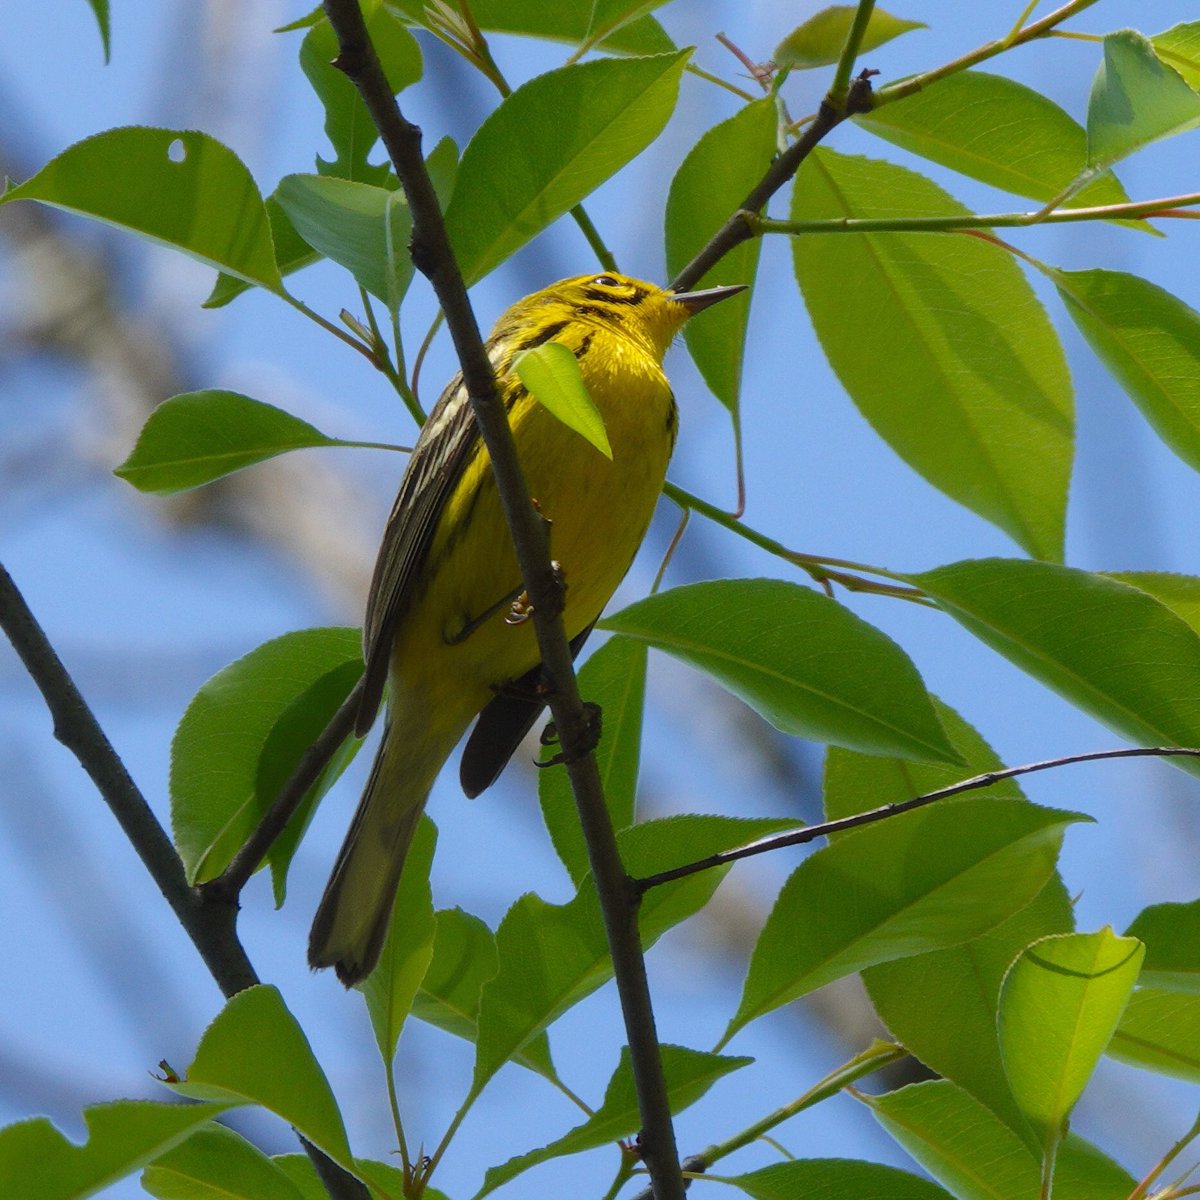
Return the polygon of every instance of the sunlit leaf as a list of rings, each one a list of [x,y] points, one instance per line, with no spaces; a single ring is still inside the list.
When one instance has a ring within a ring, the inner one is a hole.
[[[129,456],[113,472],[141,491],[158,494],[170,494],[197,487],[241,469],[295,449],[345,444],[338,439],[329,438],[310,424],[274,406],[231,391],[205,390],[177,395],[161,403],[147,419]]]
[[[415,271],[408,248],[412,226],[411,216],[402,192],[357,181],[318,175],[290,175],[281,180],[275,195],[301,237],[318,252],[349,270],[358,284],[396,312]]]
[[[267,642],[212,677],[193,698],[173,738],[170,781],[173,833],[191,882],[202,882],[219,874],[252,831],[276,794],[259,791],[264,784],[287,778],[309,743],[303,740],[310,728],[294,705],[300,697],[310,696],[324,708],[332,698],[316,685],[333,671],[348,691],[361,669],[360,632],[351,628],[326,628],[297,631]],[[271,757],[269,772],[263,773],[263,754],[273,731],[286,718],[290,735]]]
[[[1108,928],[1094,934],[1072,933],[1047,937],[1028,947],[1013,964],[1002,983],[998,1019],[1001,1053],[1015,1100],[1040,1135],[1044,1146],[1054,1146],[1061,1136],[1065,1122],[1107,1046],[1130,997],[1140,969],[1144,948],[1135,938],[1119,937]]]
[[[709,673],[782,731],[875,753],[927,760],[957,761],[914,666],[895,643],[844,607],[813,590],[785,582],[763,579],[718,581],[695,584],[658,593],[602,620],[601,627],[643,641]]]
[[[531,80],[511,94],[489,115],[463,152],[455,189],[446,216],[447,230],[467,283],[480,279],[636,156],[658,136],[675,106],[679,79],[690,51],[681,52],[634,59],[601,59],[564,67]]]
[[[179,1093],[197,1098],[257,1104],[287,1121],[344,1168],[354,1171],[342,1119],[325,1075],[316,1060],[303,1030],[284,1004],[276,987],[259,985],[247,989],[232,997],[205,1031],[184,1081],[172,1085]]]
[[[773,61],[781,67],[808,69],[833,64],[839,60],[856,12],[856,5],[833,5],[818,11],[789,34],[776,48],[772,56]],[[860,56],[911,30],[928,28],[925,23],[897,17],[880,8],[873,8],[860,47]]]
[[[613,455],[602,417],[583,380],[578,360],[567,346],[552,340],[516,354],[512,361],[512,367],[529,393],[561,422],[584,438],[611,462]]]
[[[1087,121],[1089,163],[1094,167],[1106,167],[1154,141],[1191,129],[1200,123],[1200,96],[1188,85],[1180,74],[1157,56],[1151,43],[1135,30],[1125,29],[1110,34],[1104,38],[1104,60],[1092,84]]]
[[[1163,903],[1150,906],[1139,913],[1125,935],[1142,940],[1146,949],[1139,982],[1148,986],[1200,995],[1200,900],[1187,903]]]
[[[962,944],[996,927],[1030,902],[1050,880],[1066,825],[1085,818],[1012,800],[959,799],[926,806],[854,831],[810,855],[785,883],[754,949],[740,1004],[726,1031],[722,1044],[750,1021],[829,982],[878,963]]]
[[[1073,445],[1072,392],[1060,343],[1030,285],[1006,250],[959,233],[811,233],[792,239],[796,274],[821,345],[850,397],[884,440],[931,484],[1006,531],[1029,553],[1046,559],[1060,559]],[[820,151],[809,157],[796,179],[792,215],[796,220],[966,215],[968,211],[929,180],[894,164]]]
[[[404,1025],[433,955],[436,926],[429,880],[436,839],[436,831],[431,820],[423,816],[405,858],[404,869],[393,905],[392,916],[378,964],[361,986],[381,1057],[386,1061],[394,1055]]]
[[[1069,186],[1087,167],[1087,139],[1085,130],[1069,114],[1045,96],[1008,77],[971,70],[954,73],[933,86],[854,118],[857,124],[885,140],[967,176],[1003,190],[1042,202],[1049,201]],[[1065,206],[1116,204],[1128,201],[1128,196],[1116,177],[1107,172],[1076,193]]]
[[[910,578],[971,633],[1068,700],[1135,743],[1150,746],[1200,746],[1200,696],[1194,683],[1200,676],[1200,636],[1178,616],[1147,593],[1109,577],[1052,564],[1012,559],[965,560]],[[1192,772],[1200,771],[1192,759],[1180,758],[1166,760]]]
[[[230,1102],[184,1105],[125,1100],[92,1106],[84,1111],[88,1139],[80,1146],[68,1140],[47,1118],[37,1117],[0,1129],[0,1178],[4,1183],[4,1200],[76,1200],[99,1193],[184,1140],[191,1133],[231,1107]]]
[[[675,277],[727,220],[767,169],[777,148],[777,111],[773,100],[766,98],[747,105],[732,117],[708,130],[690,151],[673,178],[665,211],[667,273]],[[684,336],[694,361],[712,392],[733,413],[737,412],[751,295],[749,291],[723,301],[700,321],[684,325]],[[754,237],[739,244],[694,285],[696,289],[721,284],[754,284],[762,240]]]
[[[182,1143],[150,1164],[142,1174],[141,1183],[144,1190],[159,1200],[302,1200],[302,1195],[284,1172],[259,1149],[240,1135],[213,1122],[198,1129]]]
[[[1071,316],[1090,345],[1165,443],[1195,470],[1200,470],[1200,374],[1195,367],[1200,360],[1200,314],[1160,286],[1134,275],[1102,269],[1083,271],[1048,271]]]
[[[1107,1049],[1109,1056],[1139,1067],[1184,1080],[1193,1084],[1200,1083],[1200,996],[1140,987],[1133,994]]]
[[[283,291],[263,200],[246,167],[230,149],[206,134],[194,131],[143,127],[110,129],[70,146],[28,180],[0,195],[0,204],[20,199],[35,200],[119,227],[182,252],[224,272],[276,292]]]

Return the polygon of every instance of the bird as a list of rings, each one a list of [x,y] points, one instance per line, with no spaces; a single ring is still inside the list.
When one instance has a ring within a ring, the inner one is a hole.
[[[383,734],[364,791],[314,918],[307,955],[312,969],[332,966],[347,988],[364,980],[376,966],[384,943],[404,861],[434,781],[472,721],[478,719],[461,755],[460,780],[467,797],[476,796],[494,782],[545,706],[538,692],[540,657],[532,622],[524,619],[522,581],[491,466],[460,374],[449,383],[421,428],[386,525],[368,596],[363,633],[364,670],[355,733],[364,736],[387,697]],[[565,585],[562,617],[573,655],[577,653],[629,567],[651,520],[676,438],[678,408],[661,363],[668,346],[690,316],[744,290],[744,284],[681,293],[618,273],[568,278],[520,299],[500,316],[485,343],[532,500],[547,525],[551,557]],[[571,350],[605,427],[612,459],[536,401],[513,368],[516,356],[553,340]]]

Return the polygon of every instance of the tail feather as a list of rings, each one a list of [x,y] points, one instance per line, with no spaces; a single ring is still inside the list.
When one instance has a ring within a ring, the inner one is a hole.
[[[440,758],[424,769],[392,734],[390,723],[386,728],[364,792],[314,918],[309,943],[308,960],[313,969],[333,966],[340,981],[348,988],[366,978],[377,964],[387,932],[403,864],[440,764]]]

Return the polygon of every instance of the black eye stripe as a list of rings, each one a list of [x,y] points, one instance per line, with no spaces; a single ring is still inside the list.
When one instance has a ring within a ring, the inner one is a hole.
[[[592,287],[585,289],[584,295],[587,300],[602,304],[638,305],[645,299],[646,293],[641,289],[633,289],[630,294],[615,294]]]

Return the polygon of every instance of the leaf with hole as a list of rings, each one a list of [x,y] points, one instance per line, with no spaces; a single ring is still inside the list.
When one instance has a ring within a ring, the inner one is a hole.
[[[0,204],[23,199],[34,200],[112,225],[182,252],[225,273],[281,294],[284,290],[276,261],[264,202],[247,168],[228,147],[201,132],[145,127],[109,129],[70,146],[24,183],[8,189],[0,198]]]

